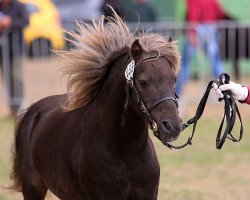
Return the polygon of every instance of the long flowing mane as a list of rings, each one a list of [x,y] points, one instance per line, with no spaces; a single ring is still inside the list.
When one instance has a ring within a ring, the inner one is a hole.
[[[71,31],[67,33],[73,38],[70,40],[76,47],[68,51],[63,51],[58,54],[62,56],[63,70],[63,75],[69,75],[69,79],[67,87],[68,95],[68,101],[64,108],[68,111],[70,111],[86,105],[93,99],[100,86],[100,82],[103,78],[108,65],[112,60],[112,54],[132,45],[133,41],[138,38],[142,47],[145,52],[158,52],[167,58],[175,73],[179,72],[180,60],[180,56],[178,52],[178,48],[176,42],[171,42],[157,34],[143,33],[138,36],[134,33],[131,32],[126,24],[115,12],[112,8],[110,8],[113,12],[113,17],[106,18],[103,16],[97,21],[93,20],[91,25],[84,23],[77,23],[77,31],[75,32]]]

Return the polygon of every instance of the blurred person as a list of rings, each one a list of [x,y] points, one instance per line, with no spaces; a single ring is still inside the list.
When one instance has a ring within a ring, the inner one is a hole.
[[[138,20],[141,22],[153,22],[157,20],[157,16],[155,11],[153,7],[149,1],[147,0],[133,0],[133,10],[130,14],[126,16],[127,21],[134,22],[138,22]]]
[[[221,85],[220,87],[215,83],[213,83],[213,87],[218,97],[219,98],[223,98],[224,96],[222,92],[227,90],[231,90],[230,91],[234,99],[240,101],[238,102],[250,104],[250,85],[248,86],[243,86],[232,81],[231,81],[227,84]]]
[[[26,9],[25,5],[16,0],[0,0],[0,33],[2,33],[7,30],[12,31],[16,30],[18,31],[24,27],[28,25],[29,21],[29,15],[27,10]]]
[[[7,90],[9,98],[9,104],[13,113],[15,113],[19,107],[23,96],[22,77],[22,66],[20,60],[17,58],[21,56],[23,48],[22,30],[29,22],[29,16],[28,12],[23,4],[16,0],[0,0],[0,28],[1,42],[2,40],[1,47],[2,54],[1,63],[1,67],[3,70],[3,64],[7,68],[9,68],[9,77],[3,77]],[[10,57],[8,58],[3,55],[7,55]],[[6,63],[6,59],[9,59],[7,62]]]
[[[187,31],[187,35],[183,46],[182,61],[181,70],[178,76],[176,87],[177,94],[181,96],[183,86],[184,86],[190,77],[190,64],[193,57],[197,50],[197,49],[201,49],[206,55],[210,63],[212,75],[216,77],[223,71],[223,67],[221,61],[219,47],[218,38],[218,34],[216,26],[216,21],[221,20],[227,18],[227,16],[221,7],[219,3],[215,0],[186,0],[187,10],[186,17],[186,21],[194,24],[191,24],[196,26],[192,27]]]

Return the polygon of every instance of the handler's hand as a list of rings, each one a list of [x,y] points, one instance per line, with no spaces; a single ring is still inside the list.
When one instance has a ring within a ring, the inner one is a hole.
[[[240,84],[235,83],[231,81],[227,84],[221,85],[219,88],[218,85],[215,83],[213,83],[213,87],[216,93],[219,98],[223,98],[224,96],[222,92],[223,91],[230,90],[232,95],[234,99],[241,101],[244,101],[248,96],[248,88],[240,85]]]

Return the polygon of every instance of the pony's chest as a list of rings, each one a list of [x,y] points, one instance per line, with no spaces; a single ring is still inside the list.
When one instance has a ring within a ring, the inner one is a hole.
[[[153,158],[143,162],[140,161],[140,159],[129,164],[127,168],[128,178],[130,184],[129,197],[133,199],[155,199],[153,198],[157,195],[158,185],[159,185],[160,169],[159,164],[157,159]]]
[[[136,181],[140,180],[141,179],[143,181],[148,181],[155,178],[159,178],[160,173],[160,169],[158,161],[156,158],[152,158],[147,160],[141,161],[141,159],[133,160],[127,165],[127,168],[130,179],[136,179]]]
[[[139,156],[129,156],[129,160],[121,160],[117,161],[115,160],[108,162],[102,163],[95,162],[95,165],[93,165],[87,170],[83,171],[84,176],[81,177],[81,182],[90,194],[104,194],[108,196],[112,199],[117,196],[117,199],[149,199],[155,199],[151,197],[153,197],[156,195],[159,182],[160,170],[158,161],[155,157],[143,158],[143,159]]]

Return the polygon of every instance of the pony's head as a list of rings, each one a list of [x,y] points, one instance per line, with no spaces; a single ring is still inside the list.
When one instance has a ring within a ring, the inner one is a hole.
[[[180,132],[181,126],[176,104],[174,86],[177,74],[180,67],[180,57],[177,45],[175,41],[169,40],[157,34],[144,33],[139,36],[131,32],[128,27],[120,17],[113,11],[114,16],[106,19],[102,17],[96,22],[94,20],[92,25],[83,23],[78,23],[78,28],[77,32],[69,32],[72,38],[70,41],[77,47],[68,51],[64,51],[60,53],[63,58],[64,74],[69,75],[68,90],[69,97],[64,111],[71,111],[87,105],[89,103],[95,99],[105,78],[111,62],[115,60],[114,52],[120,52],[127,48],[127,56],[133,61],[130,66],[134,63],[133,84],[134,91],[129,97],[131,106],[148,121],[150,125],[154,127],[155,132],[163,143],[171,141],[177,138]],[[149,114],[147,116],[141,111],[142,102]],[[119,65],[121,68],[125,65]],[[138,103],[139,97],[141,99]]]
[[[136,111],[139,114],[148,122],[155,135],[164,143],[170,142],[176,140],[181,132],[182,126],[181,121],[178,115],[178,106],[175,91],[176,74],[178,70],[179,59],[179,55],[175,45],[170,38],[168,41],[158,35],[144,35],[143,37],[134,41],[131,47],[131,54],[132,60],[126,69],[125,75],[127,80],[128,90],[130,90],[130,102],[132,106]],[[150,41],[154,43],[147,46],[145,41]],[[147,51],[150,47],[151,51]]]

